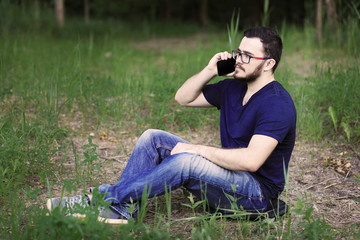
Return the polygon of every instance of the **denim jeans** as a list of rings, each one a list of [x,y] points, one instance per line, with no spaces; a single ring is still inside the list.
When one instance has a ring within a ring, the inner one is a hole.
[[[165,193],[165,185],[170,190],[184,186],[187,190],[200,199],[204,199],[204,193],[208,203],[211,208],[222,208],[231,209],[231,202],[225,194],[228,194],[235,198],[238,206],[246,210],[251,211],[257,210],[262,211],[266,209],[266,199],[264,199],[259,183],[247,171],[233,171],[225,169],[213,163],[201,156],[188,153],[182,153],[170,155],[172,148],[179,142],[186,142],[185,140],[166,132],[159,130],[147,130],[142,135],[137,142],[128,162],[118,182],[112,185],[106,184],[99,186],[99,192],[107,193],[105,200],[121,204],[129,203],[131,198],[135,202],[141,200],[142,192],[145,186],[150,187],[149,197],[159,196]],[[237,187],[235,194],[232,185]]]

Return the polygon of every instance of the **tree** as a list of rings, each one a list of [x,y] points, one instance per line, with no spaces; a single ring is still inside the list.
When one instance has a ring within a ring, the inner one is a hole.
[[[316,34],[318,43],[321,47],[322,41],[322,0],[317,0],[316,13]]]
[[[338,19],[336,9],[336,4],[334,0],[325,0],[327,13],[327,21],[329,29],[329,30],[333,30],[337,31],[338,29]]]
[[[84,0],[84,9],[85,23],[87,26],[90,22],[90,5],[89,0]]]
[[[166,0],[165,16],[165,20],[166,22],[170,22],[172,18],[171,8],[172,4],[171,6],[171,0]]]
[[[200,22],[203,27],[206,27],[208,24],[208,10],[207,12],[208,1],[206,0],[200,0]]]
[[[327,22],[326,26],[328,31],[329,31],[336,34],[327,34],[332,37],[337,37],[339,29],[338,24],[338,20],[335,0],[325,0]],[[322,12],[323,5],[322,4],[322,0],[317,0],[316,15],[316,24],[317,40],[319,45],[321,46],[322,42],[322,33],[323,29]]]
[[[65,21],[65,15],[64,0],[55,0],[55,13],[58,25],[61,29],[64,25]]]

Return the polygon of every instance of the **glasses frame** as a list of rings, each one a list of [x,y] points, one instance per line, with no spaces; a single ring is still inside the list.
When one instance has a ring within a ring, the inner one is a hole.
[[[250,54],[242,53],[241,51],[237,50],[233,50],[232,52],[232,56],[235,60],[240,56],[241,61],[245,64],[249,64],[252,58],[259,60],[267,60],[272,58],[266,57],[257,57],[249,55]],[[248,62],[245,62],[243,59],[243,55],[245,55],[249,58]]]

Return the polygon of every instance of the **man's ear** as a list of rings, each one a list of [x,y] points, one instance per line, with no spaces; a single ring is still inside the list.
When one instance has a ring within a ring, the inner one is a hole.
[[[269,71],[272,70],[276,63],[276,60],[272,59],[267,59],[269,60],[266,60],[264,68],[265,71]]]

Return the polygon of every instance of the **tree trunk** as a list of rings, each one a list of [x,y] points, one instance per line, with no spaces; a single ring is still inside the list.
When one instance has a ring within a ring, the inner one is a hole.
[[[36,21],[38,21],[40,17],[40,5],[39,0],[34,0],[34,17]]]
[[[336,4],[334,0],[325,0],[327,12],[327,20],[328,26],[330,30],[334,30],[337,31],[338,27],[338,19],[336,11]]]
[[[88,25],[89,25],[90,21],[90,11],[89,0],[84,0],[84,8],[85,24]]]
[[[166,23],[169,23],[170,22],[172,18],[171,9],[172,9],[171,6],[171,0],[166,0],[165,11],[165,19]]]
[[[40,16],[40,5],[39,0],[34,0],[34,25],[37,30],[39,28]]]
[[[208,1],[206,0],[200,0],[200,20],[201,26],[206,27],[208,26],[208,15],[207,11]]]
[[[317,41],[320,46],[322,45],[322,0],[317,0],[316,20],[316,33]]]
[[[58,25],[61,29],[64,25],[65,21],[65,15],[64,0],[55,0],[55,12]]]

